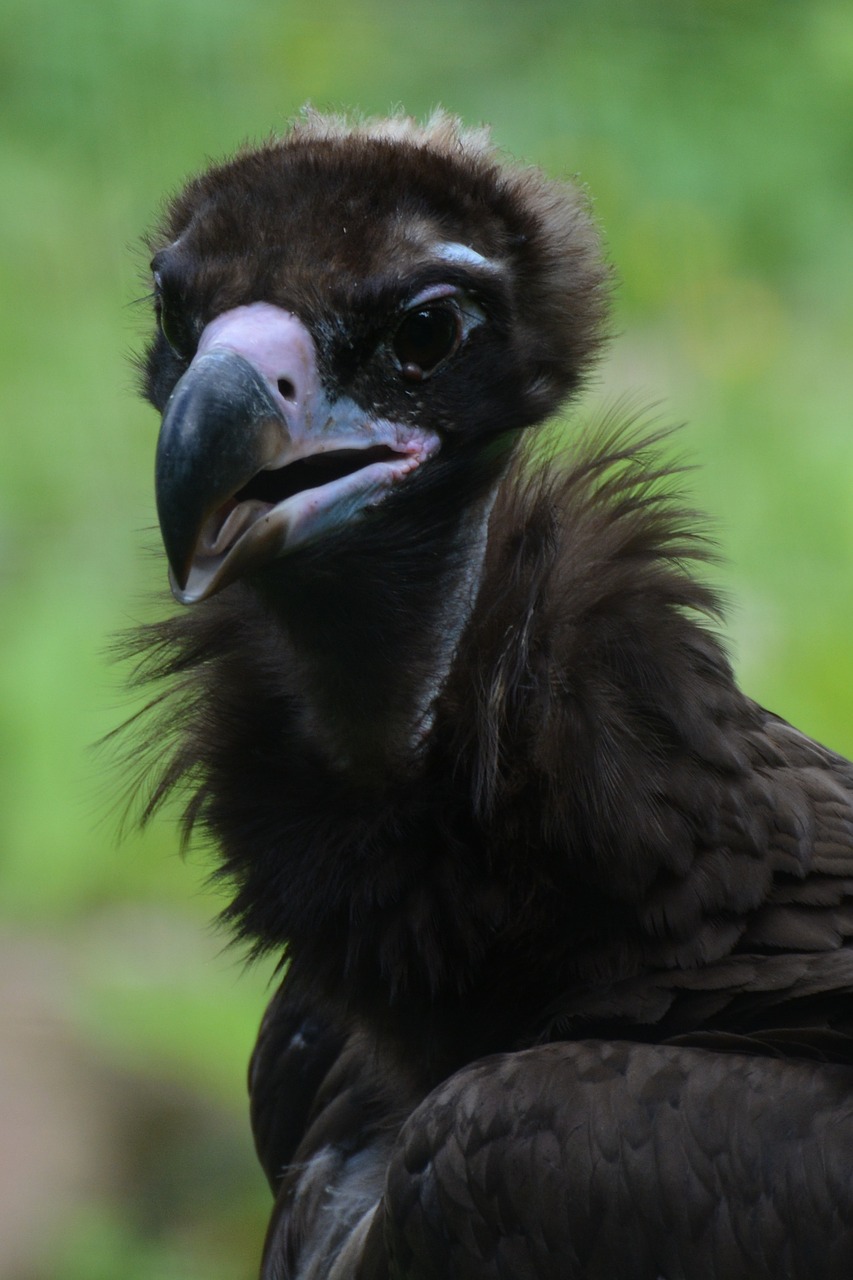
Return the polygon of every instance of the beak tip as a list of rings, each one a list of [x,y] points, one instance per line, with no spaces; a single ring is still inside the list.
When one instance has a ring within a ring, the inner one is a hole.
[[[196,548],[205,518],[252,477],[266,461],[265,449],[271,422],[286,433],[286,425],[264,376],[241,355],[224,349],[197,356],[174,389],[166,407],[158,441],[155,469],[155,489],[159,522],[170,567],[170,581],[175,598],[185,605],[210,594],[206,574],[196,574]]]
[[[189,575],[188,571],[181,573],[177,572],[172,565],[169,569],[169,582],[174,594],[184,593]]]
[[[168,575],[169,585],[173,596],[176,601],[183,605],[194,603],[194,598],[187,591],[187,586],[189,578],[188,572],[183,577],[179,577],[174,568],[170,566]]]

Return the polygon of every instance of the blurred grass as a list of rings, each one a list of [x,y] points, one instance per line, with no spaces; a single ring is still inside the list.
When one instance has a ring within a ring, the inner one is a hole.
[[[588,403],[628,395],[687,425],[678,445],[702,466],[690,479],[698,504],[713,515],[727,564],[714,575],[732,599],[730,641],[742,682],[755,697],[833,747],[853,754],[853,683],[848,639],[853,629],[853,447],[850,354],[853,330],[853,9],[835,0],[538,1],[440,0],[432,4],[288,0],[144,0],[133,6],[98,0],[7,0],[0,22],[0,415],[0,653],[0,912],[15,955],[30,957],[30,942],[57,959],[42,993],[55,1024],[118,1089],[188,1090],[204,1111],[153,1162],[134,1156],[126,1184],[58,1190],[34,1239],[11,1262],[0,1246],[0,1277],[250,1277],[268,1201],[249,1149],[241,1082],[269,975],[241,971],[207,922],[214,912],[202,852],[181,863],[169,821],[117,847],[111,806],[119,781],[90,745],[133,708],[104,657],[112,633],[166,608],[162,563],[143,549],[156,546],[151,479],[155,416],[134,399],[130,354],[146,328],[139,235],[155,218],[162,195],[212,158],[281,127],[303,102],[381,113],[400,103],[417,115],[440,103],[471,121],[488,120],[506,150],[588,183],[620,278],[613,348]],[[138,1212],[158,1187],[172,1189],[157,1215]],[[16,1012],[0,1031],[26,1039],[26,1016]],[[186,1118],[189,1101],[168,1103]]]

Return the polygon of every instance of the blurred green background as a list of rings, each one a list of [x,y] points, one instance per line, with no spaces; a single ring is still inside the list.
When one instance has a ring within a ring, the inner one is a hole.
[[[113,633],[168,608],[153,527],[152,460],[157,421],[135,397],[131,361],[147,323],[140,238],[166,194],[209,159],[281,128],[302,103],[383,113],[399,104],[419,116],[439,102],[471,122],[488,121],[508,151],[588,183],[620,279],[613,346],[586,407],[625,396],[687,426],[675,446],[702,466],[689,478],[697,503],[713,515],[725,562],[713,575],[731,599],[729,642],[742,682],[755,697],[837,749],[853,754],[853,502],[853,371],[853,10],[847,0],[530,0],[366,0],[135,0],[6,0],[0,23],[0,440],[0,683],[0,1280],[237,1280],[254,1276],[269,1200],[251,1151],[242,1080],[271,972],[244,968],[210,923],[217,907],[203,849],[181,862],[172,820],[117,841],[121,779],[107,752],[89,746],[134,708],[106,654]]]

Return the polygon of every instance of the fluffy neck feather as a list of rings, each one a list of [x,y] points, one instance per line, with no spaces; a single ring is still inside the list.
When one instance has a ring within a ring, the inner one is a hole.
[[[325,755],[334,770],[361,784],[382,787],[388,778],[411,772],[434,719],[433,702],[444,683],[460,636],[469,622],[479,586],[486,548],[488,520],[495,494],[492,488],[419,547],[386,545],[379,559],[344,547],[329,567],[308,563],[283,579],[270,572],[262,586],[262,598],[281,631],[282,650],[292,663],[293,683],[299,691],[301,729]]]
[[[282,660],[290,666],[289,680],[297,696],[300,729],[336,773],[374,791],[415,769],[433,719],[433,701],[445,682],[459,639],[471,618],[486,553],[489,516],[513,442],[509,438],[443,463],[394,503],[388,502],[375,522],[368,521],[292,561],[273,563],[255,585],[277,633]]]
[[[719,726],[743,709],[723,655],[685,611],[714,609],[713,596],[684,573],[683,560],[703,553],[640,446],[618,437],[582,456],[568,471],[548,470],[532,481],[517,471],[500,487],[483,561],[483,530],[490,486],[482,485],[477,517],[461,530],[443,515],[441,538],[430,524],[431,494],[412,506],[390,555],[387,536],[340,545],[333,576],[309,565],[284,604],[267,588],[264,605],[245,587],[230,590],[160,631],[161,673],[184,672],[182,695],[187,701],[177,751],[150,806],[182,779],[191,785],[187,824],[200,821],[217,844],[235,896],[227,918],[261,947],[289,946],[292,976],[376,1022],[391,1016],[404,1033],[464,1046],[472,1008],[479,1052],[500,1044],[507,1018],[522,1027],[560,993],[632,972],[647,948],[635,907],[658,877],[682,874],[689,848],[691,785],[660,807],[672,779],[671,758],[704,758],[710,772],[737,769]],[[435,715],[416,752],[387,767],[392,744],[411,741],[428,696]],[[346,766],[364,748],[371,778]],[[299,649],[319,639],[317,655],[298,659]],[[452,597],[456,626],[446,630],[446,607]],[[674,830],[660,830],[663,811]]]

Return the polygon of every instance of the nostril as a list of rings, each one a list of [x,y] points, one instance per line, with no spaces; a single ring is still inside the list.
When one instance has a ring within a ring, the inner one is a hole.
[[[287,400],[296,400],[296,390],[293,382],[286,378],[278,378],[277,385],[280,395]]]

